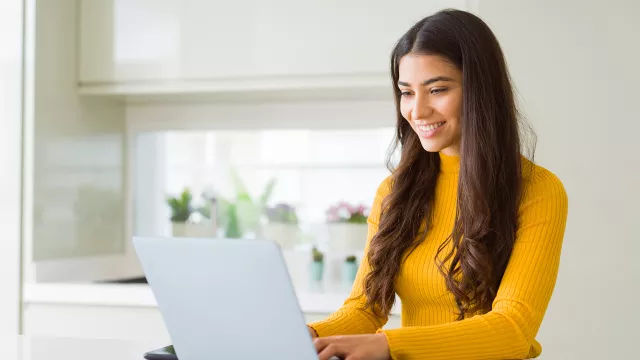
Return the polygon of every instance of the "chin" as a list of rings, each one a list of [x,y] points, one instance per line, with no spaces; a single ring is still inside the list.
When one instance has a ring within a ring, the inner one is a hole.
[[[428,152],[434,153],[439,152],[444,148],[438,144],[437,144],[430,142],[421,141],[421,144],[424,150]]]

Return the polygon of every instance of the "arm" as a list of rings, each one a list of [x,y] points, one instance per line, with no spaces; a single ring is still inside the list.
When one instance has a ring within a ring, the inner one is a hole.
[[[378,189],[368,220],[368,233],[366,246],[364,251],[365,256],[362,260],[350,295],[341,308],[332,314],[325,320],[309,324],[309,327],[321,337],[336,335],[368,334],[373,334],[387,322],[388,317],[379,317],[369,310],[365,308],[366,299],[363,295],[364,289],[364,280],[370,269],[366,255],[368,251],[370,242],[373,236],[377,234],[382,201],[389,191],[390,178],[386,178],[382,183]]]
[[[568,208],[567,196],[561,182],[550,172],[543,170],[534,175],[523,196],[523,200],[519,210],[519,227],[511,257],[490,312],[460,321],[435,326],[413,327],[380,331],[387,336],[392,359],[511,359],[528,357],[533,347],[533,353],[538,354],[540,349],[535,339],[554,288],[558,270]]]

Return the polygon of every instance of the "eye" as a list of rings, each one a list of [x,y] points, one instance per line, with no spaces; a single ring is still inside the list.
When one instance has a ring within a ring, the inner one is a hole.
[[[408,96],[412,95],[411,92],[407,91],[403,91],[402,93],[401,91],[401,96]]]
[[[430,94],[433,95],[437,95],[441,93],[445,92],[449,89],[447,88],[433,88],[430,90]]]

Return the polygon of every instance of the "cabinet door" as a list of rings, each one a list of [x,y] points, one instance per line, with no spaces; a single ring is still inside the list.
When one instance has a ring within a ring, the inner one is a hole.
[[[401,3],[381,2],[372,3],[366,0],[314,0],[310,1],[280,0],[269,1],[249,0],[226,2],[203,0],[81,0],[80,37],[81,55],[80,80],[84,83],[150,80],[208,80],[212,79],[301,76],[319,76],[349,74],[387,74],[389,55],[395,41],[416,21],[425,16],[445,7],[466,8],[468,0],[408,0]]]
[[[127,189],[125,178],[126,171],[124,105],[111,99],[79,97],[76,91],[77,68],[76,23],[77,11],[76,0],[34,1],[35,7],[28,7],[25,28],[25,84],[23,204],[23,225],[25,276],[27,282],[58,282],[103,280],[137,276],[141,274],[135,255],[131,248],[126,223],[125,193]]]
[[[443,7],[464,5],[464,1],[446,0],[425,1],[421,0],[410,0],[399,3],[388,1],[372,2],[368,0],[324,0],[302,1],[292,0],[256,1],[246,5],[236,4],[237,8],[232,10],[225,5],[225,11],[234,11],[221,22],[211,20],[211,14],[217,13],[222,6],[207,0],[193,0],[185,2],[190,5],[184,10],[183,33],[183,74],[189,78],[239,76],[322,76],[326,75],[388,73],[389,53],[395,42],[417,20]]]

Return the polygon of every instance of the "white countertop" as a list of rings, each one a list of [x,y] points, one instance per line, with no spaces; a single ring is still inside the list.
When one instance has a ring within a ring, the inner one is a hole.
[[[116,340],[88,339],[60,338],[36,337],[8,336],[10,337],[0,337],[0,346],[3,360],[119,360],[143,360],[143,353],[167,345],[150,342],[132,342]]]
[[[24,287],[24,304],[58,304],[104,306],[139,307],[157,307],[157,302],[149,286],[145,284],[60,283],[31,284],[27,283]],[[330,313],[338,309],[348,296],[348,291],[298,291],[297,296],[302,311],[306,313]],[[400,307],[399,301],[391,314],[399,314]]]
[[[168,344],[161,344],[150,341],[130,341],[107,339],[89,339],[19,336],[5,336],[0,338],[0,347],[2,351],[2,360],[144,360],[143,356],[145,352],[163,347]],[[559,356],[550,358],[566,359],[575,357],[563,357]]]

